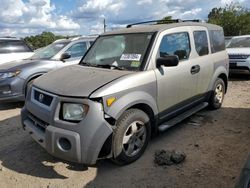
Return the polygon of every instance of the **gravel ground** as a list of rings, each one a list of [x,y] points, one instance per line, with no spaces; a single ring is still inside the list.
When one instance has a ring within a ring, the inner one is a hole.
[[[121,167],[115,165],[108,160],[99,161],[96,166],[88,167],[64,162],[49,155],[22,130],[20,122],[20,109],[23,104],[0,104],[0,188],[17,187],[87,187],[151,187],[182,187],[205,187],[212,188],[223,187],[227,188],[234,187],[244,163],[248,156],[250,149],[250,76],[244,75],[242,76],[234,76],[229,83],[229,89],[222,108],[216,111],[204,110],[155,138],[151,141],[148,148],[141,159],[130,165]],[[186,155],[185,161],[181,164],[161,167],[154,164],[154,154],[156,150],[178,150],[183,151]]]

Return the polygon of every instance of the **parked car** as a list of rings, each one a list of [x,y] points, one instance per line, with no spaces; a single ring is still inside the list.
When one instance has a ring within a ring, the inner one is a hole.
[[[187,117],[208,106],[214,109],[220,108],[227,89],[228,71],[228,57],[225,46],[223,29],[218,26],[204,23],[188,22],[140,26],[104,33],[99,37],[78,65],[66,67],[50,73],[37,79],[29,90],[24,107],[21,112],[23,128],[43,147],[52,155],[70,161],[87,164],[95,164],[97,159],[112,158],[119,164],[127,164],[136,160],[142,155],[148,144],[150,137],[175,125]]]
[[[232,38],[232,36],[225,36],[225,45],[227,46],[230,42]]]
[[[0,37],[0,65],[5,63],[17,60],[25,59],[31,57],[33,54],[33,50],[26,44],[24,40],[18,38],[10,37]]]
[[[230,72],[250,72],[250,35],[245,35],[241,36],[237,36],[232,38],[230,42],[227,46],[227,51],[229,56]]]
[[[28,59],[24,60],[17,61],[6,64],[0,65],[0,101],[20,101],[24,100],[26,91],[27,91],[27,86],[31,84],[35,79],[44,74],[53,70],[69,65],[78,64],[81,59],[96,37],[77,37],[79,38],[67,39],[62,39],[58,40],[46,47],[41,49],[37,50],[33,56]]]

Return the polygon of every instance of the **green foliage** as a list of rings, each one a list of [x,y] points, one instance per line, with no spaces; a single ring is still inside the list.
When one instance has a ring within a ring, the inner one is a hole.
[[[172,19],[172,16],[167,16],[165,17],[160,21],[156,23],[158,24],[162,24],[167,23]]]
[[[243,7],[238,3],[234,3],[232,2],[231,4],[224,7],[217,8],[213,8],[210,12],[208,16],[208,22],[214,24],[216,24],[222,26],[224,30],[225,36],[234,36],[239,35],[250,34],[250,13],[248,8]]]
[[[51,32],[43,32],[42,34],[28,37],[25,37],[24,40],[34,49],[40,48],[48,45],[52,43],[56,40],[64,38],[67,38],[63,36],[57,36],[55,35]]]

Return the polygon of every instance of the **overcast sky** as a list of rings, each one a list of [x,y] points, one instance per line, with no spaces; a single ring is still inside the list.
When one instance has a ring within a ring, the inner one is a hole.
[[[233,0],[1,0],[0,11],[0,36],[15,36],[22,37],[32,35],[39,34],[43,31],[51,31],[57,34],[68,35],[74,35],[81,34],[85,35],[90,34],[97,34],[103,32],[103,18],[105,18],[107,23],[108,29],[113,29],[124,26],[126,24],[141,21],[160,19],[166,16],[172,16],[173,18],[188,19],[207,19],[208,12],[214,7],[224,6]],[[239,0],[238,2],[244,6],[250,8],[250,0]]]

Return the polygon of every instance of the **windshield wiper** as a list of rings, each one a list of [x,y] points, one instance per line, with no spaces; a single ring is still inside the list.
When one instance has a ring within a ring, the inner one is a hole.
[[[93,67],[97,67],[97,65],[96,64],[92,64],[87,62],[81,62],[80,65],[88,66]]]
[[[108,64],[99,64],[97,65],[98,67],[109,68],[109,69],[112,68],[120,70],[125,70],[125,68],[124,67],[120,67],[115,65],[110,64],[112,65]]]
[[[125,70],[125,68],[124,67],[120,67],[115,65],[105,64],[93,64],[86,62],[81,62],[80,65],[88,66],[93,67],[110,68],[108,69],[113,68],[119,70]]]

